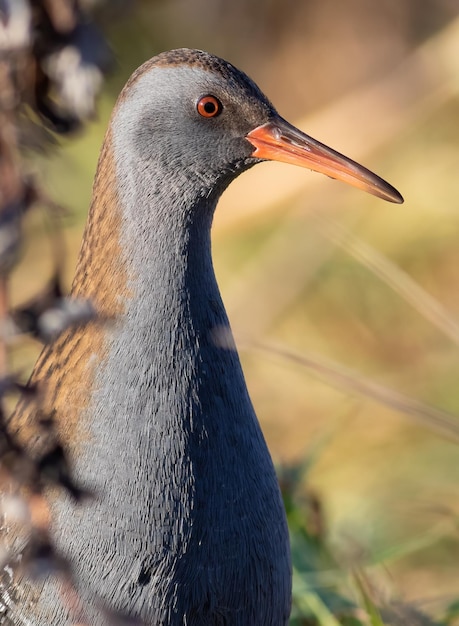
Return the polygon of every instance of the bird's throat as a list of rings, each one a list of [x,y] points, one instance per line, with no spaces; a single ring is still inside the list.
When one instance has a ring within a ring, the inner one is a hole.
[[[229,344],[231,332],[211,264],[210,229],[214,207],[202,196],[192,197],[170,180],[170,184],[124,159],[120,167],[105,146],[94,187],[94,197],[74,288],[76,294],[94,298],[100,311],[113,319],[86,330],[78,361],[85,363],[87,404],[78,411],[77,437],[73,431],[74,456],[77,479],[100,496],[75,523],[73,513],[65,506],[59,515],[68,536],[69,525],[75,524],[75,553],[81,553],[81,542],[97,545],[109,542],[108,555],[116,554],[119,561],[109,567],[115,586],[116,572],[124,570],[126,554],[133,571],[142,568],[145,553],[173,571],[183,554],[199,548],[206,535],[206,552],[202,557],[209,568],[220,567],[213,557],[222,541],[221,530],[209,539],[209,529],[223,529],[231,539],[237,533],[228,520],[228,508],[238,501],[237,523],[246,518],[258,491],[258,471],[278,498],[272,465],[249,398],[237,353]],[[110,260],[99,261],[105,250]],[[158,565],[152,562],[149,566],[153,572]]]
[[[101,155],[94,187],[93,199],[73,289],[75,295],[91,298],[104,319],[80,332],[75,360],[86,365],[79,386],[87,391],[88,403],[79,413],[80,437],[72,437],[72,441],[91,438],[99,442],[94,449],[85,444],[86,451],[100,448],[83,466],[96,462],[101,466],[95,475],[103,481],[103,463],[121,473],[123,464],[138,463],[138,472],[158,472],[158,465],[176,464],[175,470],[187,456],[183,446],[190,444],[190,437],[203,437],[211,415],[211,407],[203,407],[200,398],[210,398],[214,402],[231,402],[227,397],[230,393],[249,402],[236,351],[228,347],[231,333],[212,267],[210,243],[210,230],[215,202],[202,193],[193,193],[176,179],[168,181],[154,164],[139,162],[124,155],[119,159],[109,130]],[[170,453],[165,455],[159,443],[164,439],[172,441]],[[112,444],[108,459],[104,441],[109,435]],[[182,471],[190,479],[189,466]],[[221,371],[227,372],[225,381],[221,377]],[[164,468],[166,483],[169,470]]]

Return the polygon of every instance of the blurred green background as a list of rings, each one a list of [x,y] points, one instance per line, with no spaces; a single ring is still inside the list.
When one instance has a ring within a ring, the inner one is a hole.
[[[282,115],[311,135],[360,162],[390,181],[405,196],[405,205],[391,205],[319,175],[280,164],[262,164],[236,181],[225,195],[217,212],[214,231],[214,260],[223,295],[240,349],[249,388],[276,464],[291,468],[307,459],[294,476],[296,497],[309,499],[304,515],[313,521],[313,501],[320,517],[320,529],[310,533],[333,554],[333,562],[324,561],[329,577],[314,581],[313,589],[335,583],[334,573],[370,564],[372,590],[382,602],[402,602],[445,619],[445,607],[459,598],[459,448],[459,6],[457,0],[320,0],[233,0],[141,1],[125,14],[112,3],[97,10],[118,62],[100,99],[98,118],[80,138],[62,142],[61,148],[32,163],[50,196],[67,207],[68,280],[70,284],[89,201],[98,152],[115,97],[134,68],[161,50],[182,46],[202,48],[227,58],[254,78]],[[51,259],[46,257],[46,224],[31,213],[24,259],[13,279],[14,300],[23,301],[51,270]],[[17,367],[28,372],[39,347],[18,345],[14,356]]]

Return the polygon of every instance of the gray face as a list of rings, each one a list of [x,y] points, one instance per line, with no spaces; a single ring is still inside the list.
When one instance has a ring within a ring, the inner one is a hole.
[[[122,158],[133,158],[141,168],[152,166],[163,170],[165,177],[174,172],[175,184],[182,179],[195,182],[201,187],[216,190],[227,184],[236,175],[257,162],[251,155],[254,149],[244,136],[256,127],[265,123],[275,114],[273,107],[252,81],[241,72],[231,67],[224,75],[217,71],[197,66],[181,64],[152,66],[128,86],[121,96],[115,115],[117,143],[123,150]],[[215,96],[221,105],[220,114],[207,118],[198,112],[198,103],[205,96]]]

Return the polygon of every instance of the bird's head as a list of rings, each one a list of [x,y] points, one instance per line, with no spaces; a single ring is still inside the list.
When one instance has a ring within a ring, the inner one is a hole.
[[[124,158],[132,158],[137,167],[142,169],[153,167],[178,180],[191,181],[202,190],[221,190],[239,173],[263,160],[275,160],[299,165],[348,183],[391,202],[403,202],[402,197],[394,188],[370,171],[308,136],[281,118],[267,98],[246,75],[224,60],[199,50],[179,49],[160,54],[144,64],[132,75],[119,97],[112,122],[116,127],[116,137]]]

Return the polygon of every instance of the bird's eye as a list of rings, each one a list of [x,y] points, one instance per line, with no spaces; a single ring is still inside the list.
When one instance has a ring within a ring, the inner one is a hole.
[[[223,107],[220,101],[216,97],[211,95],[207,95],[200,98],[197,104],[197,111],[201,116],[206,118],[210,118],[218,116],[221,112]]]

